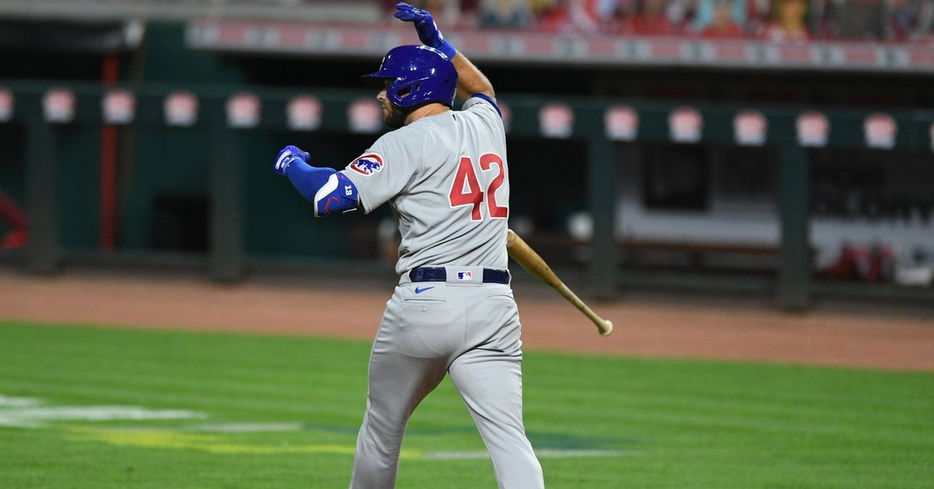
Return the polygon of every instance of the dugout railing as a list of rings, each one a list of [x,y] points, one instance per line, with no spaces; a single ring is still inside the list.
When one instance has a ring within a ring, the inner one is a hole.
[[[664,273],[630,273],[620,270],[616,211],[619,150],[621,144],[647,142],[760,146],[775,148],[780,154],[778,271],[775,279],[718,278],[720,284],[771,293],[784,309],[807,308],[816,293],[899,298],[930,302],[934,297],[933,289],[814,283],[809,238],[809,148],[828,147],[934,152],[934,111],[828,110],[810,107],[662,103],[616,99],[550,98],[528,95],[501,95],[510,135],[574,141],[586,147],[587,189],[586,204],[593,222],[586,276],[592,294],[605,299],[615,298],[622,289],[655,284],[707,288],[719,282],[710,278]],[[60,240],[61,193],[73,183],[61,181],[59,156],[74,141],[67,134],[75,128],[116,132],[171,127],[175,132],[199,131],[199,147],[206,149],[202,169],[208,185],[207,267],[212,278],[222,281],[240,280],[246,266],[243,202],[247,191],[242,170],[251,138],[264,131],[305,133],[356,134],[370,141],[383,129],[371,104],[374,95],[364,91],[260,89],[245,92],[224,87],[186,86],[128,86],[102,87],[94,83],[0,81],[0,132],[15,126],[24,141],[21,157],[25,171],[22,198],[29,220],[29,240],[22,261],[27,269],[37,273],[55,273],[69,253]],[[94,253],[104,256],[121,255],[106,218],[114,212],[116,159],[102,157],[97,186],[100,197],[100,245]]]

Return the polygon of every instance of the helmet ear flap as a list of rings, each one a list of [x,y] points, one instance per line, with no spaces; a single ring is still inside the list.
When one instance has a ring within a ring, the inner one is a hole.
[[[386,89],[387,97],[392,103],[400,107],[406,107],[406,98],[412,95],[413,91],[411,84],[400,80],[396,80],[388,85]]]

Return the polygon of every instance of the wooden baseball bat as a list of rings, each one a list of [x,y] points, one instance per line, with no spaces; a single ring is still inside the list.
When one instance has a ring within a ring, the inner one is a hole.
[[[520,237],[510,229],[507,233],[507,249],[509,256],[517,262],[530,273],[556,290],[595,324],[600,334],[606,336],[612,332],[613,326],[611,321],[601,318],[595,313],[563,283],[544,260]]]

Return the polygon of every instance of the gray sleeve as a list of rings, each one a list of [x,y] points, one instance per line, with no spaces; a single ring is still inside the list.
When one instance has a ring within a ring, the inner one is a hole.
[[[479,115],[486,121],[504,132],[505,130],[504,125],[499,107],[494,100],[487,96],[482,94],[476,94],[465,101],[462,106],[462,111],[474,113]]]
[[[412,131],[396,130],[382,136],[368,149],[361,155],[349,163],[347,167],[340,171],[356,186],[361,204],[365,212],[369,213],[405,190],[418,168],[421,143]]]

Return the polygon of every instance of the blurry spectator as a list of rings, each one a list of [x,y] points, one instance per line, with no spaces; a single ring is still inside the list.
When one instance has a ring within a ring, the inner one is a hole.
[[[630,3],[630,0],[585,0],[585,7],[591,17],[598,20],[600,23],[604,23],[610,20],[614,15],[618,4],[625,3]]]
[[[934,39],[934,1],[922,1],[922,5],[920,12],[918,31],[919,38]]]
[[[744,31],[738,22],[736,18],[734,6],[732,0],[714,0],[712,20],[700,32],[701,36],[707,38],[738,38],[744,36]]]
[[[666,16],[678,32],[685,32],[690,24],[693,22],[697,14],[697,4],[698,0],[667,0],[667,5],[664,12]]]
[[[527,3],[523,0],[483,0],[480,5],[478,16],[478,25],[482,27],[524,27],[530,25],[530,12]]]
[[[461,15],[461,2],[458,0],[423,0],[424,9],[428,10],[439,25],[456,26],[461,25],[462,20]]]
[[[598,33],[674,36],[694,32],[705,38],[739,38],[745,36],[759,37],[779,42],[819,39],[889,39],[899,41],[934,40],[934,0],[408,0],[413,4],[431,11],[439,23],[455,26],[476,25],[483,27],[527,28],[533,26],[546,31],[565,33]],[[381,0],[388,10],[394,11],[393,5],[399,0]]]
[[[881,39],[884,34],[884,28],[883,15],[886,10],[882,0],[834,0],[839,6],[839,14],[837,18],[837,28],[834,37],[846,39]]]
[[[906,0],[891,0],[890,5],[891,11],[888,16],[888,23],[889,37],[899,41],[907,40],[910,37],[916,26],[917,13],[914,3]]]
[[[679,33],[678,27],[666,16],[666,9],[667,5],[665,0],[640,0],[637,14],[632,21],[632,32],[637,35],[675,35]]]
[[[806,0],[775,0],[772,5],[772,11],[769,22],[765,26],[762,35],[765,39],[776,42],[803,41],[809,40],[811,36],[806,21],[808,10],[808,4]]]
[[[536,17],[543,14],[543,13],[551,8],[557,3],[556,0],[527,0],[526,2],[529,6],[532,13]]]
[[[824,39],[834,37],[837,29],[840,4],[839,0],[812,0],[808,23],[813,38],[822,38]]]
[[[540,11],[537,21],[538,25],[541,29],[558,32],[597,32],[600,27],[599,18],[595,16],[597,10],[591,7],[594,0],[557,0]]]
[[[562,31],[567,29],[570,24],[569,11],[569,2],[566,0],[557,0],[549,2],[538,2],[538,6],[534,11],[536,15],[538,27],[544,30],[553,31]]]
[[[601,25],[612,17],[617,0],[570,0],[568,3],[568,10],[571,21],[577,30],[591,32],[598,30]]]
[[[472,12],[476,5],[476,0],[403,0],[407,3],[423,9],[428,10],[439,25],[457,26],[462,24],[465,20],[462,12]],[[383,6],[390,15],[396,13],[395,4],[402,0],[382,0]]]
[[[475,12],[478,8],[479,0],[460,0],[460,9],[462,14],[471,14]],[[527,0],[526,3],[530,3]]]
[[[899,41],[907,41],[920,39],[930,30],[931,18],[934,13],[934,0],[890,0],[890,12],[887,16],[887,37]]]
[[[748,0],[746,4],[746,22],[741,24],[747,36],[757,36],[762,33],[770,15],[771,4],[771,0]],[[821,0],[809,0],[813,2],[823,1]]]
[[[608,18],[603,21],[603,30],[608,33],[615,34],[631,34],[633,30],[633,20],[637,14],[637,9],[640,3],[636,0],[619,0],[614,4],[613,9]]]
[[[574,30],[581,32],[595,32],[599,30],[601,20],[598,5],[598,0],[570,0],[568,3],[569,9],[568,9],[570,20]]]
[[[693,23],[693,31],[702,33],[715,22],[718,14],[721,15],[726,14],[732,22],[733,25],[740,26],[744,26],[746,22],[747,0],[697,0],[697,9]],[[724,19],[719,21],[723,23]]]

